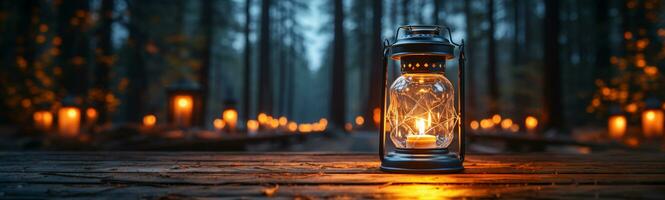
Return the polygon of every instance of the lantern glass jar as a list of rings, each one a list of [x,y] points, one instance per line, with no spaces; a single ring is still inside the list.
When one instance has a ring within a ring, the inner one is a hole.
[[[443,74],[435,73],[404,73],[394,81],[389,91],[390,102],[387,115],[390,126],[390,137],[392,141],[397,148],[412,148],[416,149],[437,148],[447,148],[451,143],[454,137],[454,129],[457,123],[457,117],[454,105],[454,89],[452,84]],[[419,63],[420,68],[426,64]],[[427,64],[428,67],[432,64]]]

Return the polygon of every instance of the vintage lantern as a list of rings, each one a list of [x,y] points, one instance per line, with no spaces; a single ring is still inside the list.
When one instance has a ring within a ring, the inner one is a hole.
[[[380,149],[381,169],[385,171],[405,173],[440,173],[455,172],[463,170],[463,164],[465,148],[464,123],[464,64],[465,60],[464,49],[464,41],[460,44],[454,43],[449,28],[441,26],[401,26],[396,31],[393,45],[388,41],[384,42],[383,76],[384,90],[382,90],[382,118],[380,128]],[[457,92],[445,75],[446,61],[454,58],[455,47],[459,47],[460,51],[459,58],[458,85]],[[401,69],[401,75],[387,89],[387,66],[388,58],[398,61]],[[448,150],[455,136],[457,132],[459,148],[457,154]],[[390,138],[395,147],[393,151],[386,153],[386,137]],[[387,125],[391,129],[386,133]]]
[[[186,80],[182,80],[167,88],[168,105],[167,109],[168,113],[168,122],[176,126],[183,128],[187,128],[198,125],[202,125],[201,120],[202,118],[201,114],[202,112],[201,108],[202,100],[200,87],[195,83]]]
[[[609,137],[613,139],[618,139],[616,140],[623,138],[626,133],[628,124],[627,119],[623,112],[621,111],[621,107],[616,105],[611,107],[610,107],[609,111],[608,124],[608,131]]]
[[[659,137],[663,135],[665,123],[665,116],[663,111],[660,107],[660,101],[654,98],[650,98],[645,101],[645,109],[642,113],[641,119],[642,125],[642,130],[645,137],[650,138]]]
[[[58,109],[57,114],[58,127],[58,131],[62,136],[71,137],[77,136],[79,134],[81,127],[82,118],[81,114],[81,110],[73,97],[68,97],[62,100],[62,106]]]

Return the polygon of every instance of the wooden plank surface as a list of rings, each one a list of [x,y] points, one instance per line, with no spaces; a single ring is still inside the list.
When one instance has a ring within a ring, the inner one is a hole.
[[[584,155],[536,154],[498,155],[470,155],[465,163],[465,171],[458,174],[438,174],[416,175],[384,173],[378,170],[379,162],[375,154],[318,153],[267,153],[161,152],[0,152],[0,198],[141,198],[221,197],[278,198],[418,198],[433,199],[466,197],[489,198],[503,197],[518,198],[632,198],[665,199],[665,155],[656,153],[638,154],[611,153]]]

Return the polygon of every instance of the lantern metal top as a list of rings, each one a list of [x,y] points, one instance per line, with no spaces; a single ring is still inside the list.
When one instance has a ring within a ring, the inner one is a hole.
[[[179,79],[174,83],[168,86],[167,87],[167,91],[174,92],[197,92],[201,90],[201,89],[200,85],[195,82],[188,79]]]
[[[389,52],[390,57],[395,60],[400,60],[404,57],[409,56],[436,56],[441,57],[445,60],[454,58],[455,45],[451,42],[452,38],[450,29],[444,26],[430,25],[408,25],[404,26],[400,26],[396,31],[394,40],[394,44],[390,45]],[[448,38],[442,35],[444,30],[447,30],[448,34]]]

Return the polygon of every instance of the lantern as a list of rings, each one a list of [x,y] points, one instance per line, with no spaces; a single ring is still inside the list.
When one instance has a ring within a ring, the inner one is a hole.
[[[225,101],[226,108],[224,110],[222,114],[222,118],[224,122],[228,127],[229,132],[235,132],[238,119],[238,113],[236,107],[235,109],[236,101],[231,99],[230,99]]]
[[[627,125],[628,125],[626,116],[621,112],[620,106],[614,106],[609,109],[610,115],[608,118],[608,129],[609,137],[613,139],[621,139],[625,134],[627,129]]]
[[[202,117],[201,106],[202,100],[200,88],[196,83],[181,80],[167,89],[168,105],[167,109],[168,111],[168,119],[169,123],[182,128],[188,128],[197,125],[202,125],[201,121]]]
[[[57,118],[58,124],[58,131],[61,135],[69,137],[77,136],[80,131],[80,128],[82,119],[81,114],[81,110],[77,107],[74,98],[65,98],[62,102],[62,107],[59,108],[57,114],[58,120]]]
[[[642,125],[642,130],[645,137],[649,138],[658,137],[662,136],[665,124],[665,117],[663,111],[660,107],[660,103],[659,100],[652,98],[646,100],[645,104],[646,104],[645,110],[642,113],[641,119]]]
[[[51,108],[46,106],[42,106],[36,110],[33,114],[33,122],[36,129],[42,131],[46,131],[50,130],[54,119],[53,114],[50,109]]]
[[[396,31],[393,45],[386,41],[384,45],[383,70],[383,83],[387,87],[387,63],[389,58],[399,62],[402,75],[396,79],[389,88],[382,89],[382,118],[380,128],[380,147],[381,169],[385,171],[405,173],[438,173],[455,172],[463,170],[464,151],[464,105],[464,42],[457,44],[453,42],[450,29],[442,26],[401,26]],[[455,47],[460,47],[457,93],[445,74],[446,61],[454,58]],[[449,147],[453,140],[457,133],[459,149],[457,153],[449,151]],[[390,138],[395,147],[393,151],[386,153],[386,137]],[[389,125],[390,130],[386,131]]]

